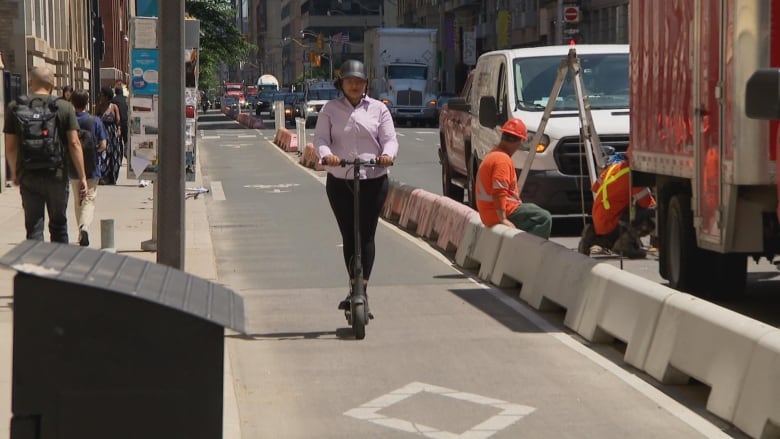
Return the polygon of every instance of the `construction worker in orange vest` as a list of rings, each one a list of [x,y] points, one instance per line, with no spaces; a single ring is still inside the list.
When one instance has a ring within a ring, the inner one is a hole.
[[[489,227],[499,224],[523,230],[545,239],[549,239],[552,223],[551,215],[548,211],[532,203],[523,203],[520,198],[515,167],[511,157],[521,146],[523,141],[527,140],[527,130],[525,124],[519,119],[510,119],[502,126],[500,143],[486,155],[479,168],[476,180],[476,206],[483,224]]]
[[[579,247],[580,252],[587,255],[598,255],[621,254],[629,258],[644,258],[646,254],[639,238],[651,233],[656,229],[653,220],[655,203],[650,188],[630,188],[630,165],[627,157],[621,153],[616,153],[611,157],[607,167],[600,175],[598,180],[593,184],[594,200],[592,211],[593,224],[586,225],[583,231]],[[629,222],[630,207],[633,202],[635,209],[635,218]]]

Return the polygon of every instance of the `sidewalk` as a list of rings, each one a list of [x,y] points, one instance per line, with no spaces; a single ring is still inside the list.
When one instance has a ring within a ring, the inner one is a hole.
[[[100,220],[105,219],[114,219],[114,239],[117,252],[148,261],[156,262],[156,253],[141,250],[141,243],[152,238],[153,185],[138,188],[137,181],[125,179],[126,169],[123,165],[117,186],[99,186],[95,216],[90,232],[90,247],[100,249]],[[197,199],[185,199],[185,238],[185,271],[211,281],[216,281],[217,273],[203,194]],[[12,345],[12,312],[13,278],[15,271],[0,266],[0,437],[9,437],[11,411]],[[0,195],[0,254],[5,254],[24,240],[25,232],[23,215],[18,187],[4,188]],[[77,245],[78,234],[71,197],[68,214],[69,236],[71,243]],[[198,181],[186,183],[186,187],[198,187],[202,185],[198,168]],[[225,413],[225,423],[237,417],[236,413]],[[232,392],[232,386],[226,386],[226,393]],[[226,368],[226,377],[231,369]],[[225,407],[230,407],[226,399]],[[49,239],[47,230],[44,236]]]

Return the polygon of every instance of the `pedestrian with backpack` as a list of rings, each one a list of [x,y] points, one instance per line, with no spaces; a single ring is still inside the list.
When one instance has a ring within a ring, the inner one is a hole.
[[[89,93],[85,90],[74,90],[71,101],[75,109],[80,131],[79,136],[82,146],[88,189],[86,195],[81,199],[75,197],[75,214],[79,230],[79,246],[89,246],[89,228],[93,220],[98,183],[101,177],[99,160],[100,154],[107,149],[107,132],[100,118],[94,116],[86,111],[89,100]],[[69,177],[74,195],[78,192],[79,180],[75,170],[71,165],[69,171]]]
[[[47,66],[34,67],[29,74],[29,95],[19,97],[7,107],[4,129],[6,156],[10,169],[11,182],[19,186],[25,218],[26,238],[43,241],[45,212],[48,212],[50,238],[52,242],[68,243],[67,206],[69,191],[66,164],[71,159],[79,181],[78,191],[81,198],[87,195],[87,184],[81,146],[78,135],[79,127],[73,106],[60,97],[51,95],[55,85],[54,74]]]

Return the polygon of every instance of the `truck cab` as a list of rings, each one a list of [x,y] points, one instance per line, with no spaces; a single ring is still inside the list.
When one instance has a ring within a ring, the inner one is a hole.
[[[547,46],[540,47],[493,51],[481,55],[477,63],[467,105],[472,116],[470,145],[466,145],[469,199],[473,200],[476,172],[485,155],[499,143],[501,125],[510,118],[519,118],[527,125],[531,139],[540,123],[561,63],[567,56],[571,46]],[[583,143],[580,134],[577,100],[571,75],[569,73],[557,99],[540,145],[526,145],[536,149],[536,155],[521,195],[522,201],[534,203],[550,211],[554,217],[587,216],[591,212],[592,198]],[[583,45],[575,47],[581,65],[584,85],[591,107],[591,115],[602,145],[614,147],[617,152],[624,152],[628,148],[629,130],[628,45]],[[512,157],[518,174],[525,165],[528,152],[520,150]]]

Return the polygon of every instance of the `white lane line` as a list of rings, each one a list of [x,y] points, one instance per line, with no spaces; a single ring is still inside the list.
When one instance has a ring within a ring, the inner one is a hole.
[[[228,344],[224,343],[224,354],[223,411],[223,433],[222,437],[225,439],[241,439],[241,425],[237,399],[234,386],[234,382]]]
[[[210,191],[213,201],[225,201],[226,199],[225,195],[221,181],[212,181],[210,184]]]
[[[418,141],[422,142],[423,140],[424,139],[418,137],[414,139],[417,141]]]
[[[472,275],[455,268],[452,261],[439,252],[434,250],[427,242],[420,238],[411,235],[394,224],[380,218],[381,223],[429,254],[440,261],[454,272],[464,274],[476,285],[495,297],[514,311],[551,336],[559,342],[563,344],[613,375],[704,436],[708,438],[720,438],[727,439],[731,437],[709,421],[648,383],[618,366],[600,354],[590,349],[569,335],[562,332],[537,314],[533,309],[516,299],[510,298],[502,291],[490,285],[485,285]],[[297,156],[290,155],[269,142],[275,150],[309,174],[324,185],[327,178],[311,169],[301,167],[297,162]]]
[[[416,131],[413,133],[418,134],[428,134],[426,135],[433,134],[438,134],[438,132],[434,131]]]
[[[239,135],[236,137],[241,138],[254,138],[258,136],[254,135]]]
[[[220,139],[220,136],[218,135],[211,135],[207,136],[203,135],[202,137],[201,135],[201,139],[207,140]]]
[[[396,135],[399,137],[405,137],[405,134],[398,132],[396,132]]]

